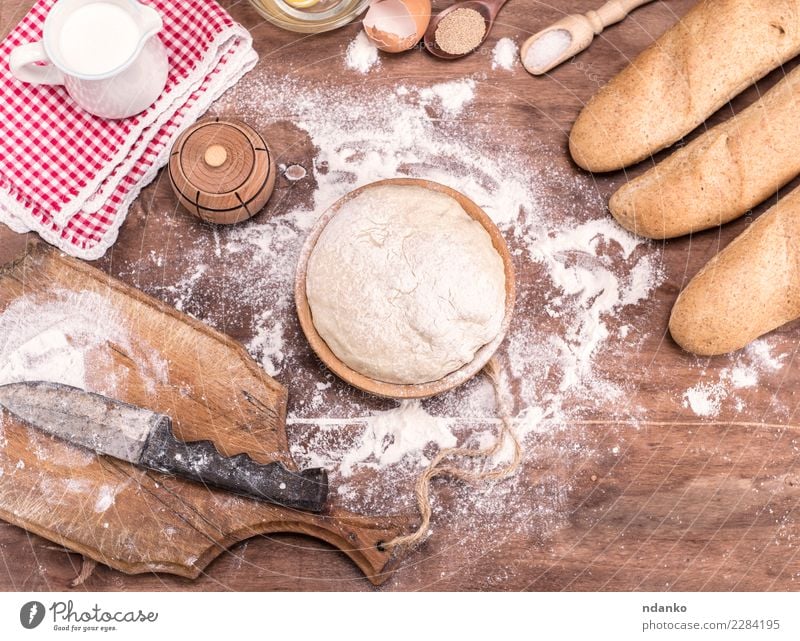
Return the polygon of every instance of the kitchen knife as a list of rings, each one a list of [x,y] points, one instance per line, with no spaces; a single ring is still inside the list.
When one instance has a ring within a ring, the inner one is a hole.
[[[222,455],[210,440],[183,442],[173,435],[171,417],[73,387],[55,383],[33,381],[0,385],[0,405],[29,425],[74,444],[157,471],[181,476],[199,482],[287,507],[317,512],[324,508],[328,491],[327,471],[315,468],[294,472],[278,462],[260,464],[244,453],[229,457]]]

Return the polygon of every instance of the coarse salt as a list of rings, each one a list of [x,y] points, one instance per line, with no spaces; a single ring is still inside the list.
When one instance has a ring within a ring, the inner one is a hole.
[[[572,42],[571,35],[568,31],[561,29],[554,29],[546,32],[537,38],[526,50],[524,60],[524,64],[526,68],[534,70],[542,70],[546,69],[563,55]]]

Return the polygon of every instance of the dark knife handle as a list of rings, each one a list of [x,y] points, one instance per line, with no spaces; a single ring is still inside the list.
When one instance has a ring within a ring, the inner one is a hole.
[[[177,475],[234,492],[250,496],[282,506],[314,512],[322,511],[326,503],[328,492],[327,472],[320,468],[292,471],[279,462],[263,464],[257,462],[244,453],[229,457],[222,455],[210,440],[183,442],[173,435],[170,418],[165,416],[154,427],[149,435],[140,459],[142,465],[158,471]]]

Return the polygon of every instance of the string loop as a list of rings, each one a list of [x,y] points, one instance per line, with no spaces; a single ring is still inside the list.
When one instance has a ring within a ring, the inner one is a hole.
[[[513,430],[512,419],[502,387],[500,367],[496,357],[492,357],[482,370],[490,380],[494,389],[498,413],[501,420],[499,434],[493,445],[483,449],[459,447],[447,448],[440,451],[421,474],[416,482],[415,493],[421,519],[421,523],[416,531],[407,535],[401,535],[381,545],[385,549],[391,549],[400,546],[413,546],[422,540],[427,534],[430,524],[432,511],[430,501],[430,484],[433,479],[440,476],[446,476],[470,482],[497,480],[511,476],[516,472],[521,462],[522,452],[521,446]],[[459,457],[490,459],[504,448],[507,440],[511,441],[513,448],[512,457],[508,464],[487,471],[473,472],[451,464],[442,464],[445,459]]]

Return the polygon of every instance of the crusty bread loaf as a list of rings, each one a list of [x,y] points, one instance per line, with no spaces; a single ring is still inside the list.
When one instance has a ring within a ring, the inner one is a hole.
[[[720,225],[740,216],[767,198],[800,173],[800,68],[796,68],[752,106],[725,122],[706,132],[639,177],[622,186],[610,199],[609,209],[622,226],[637,234],[658,239],[674,237]]]
[[[672,144],[691,131],[734,96],[770,71],[800,52],[800,0],[701,0],[686,16],[641,54],[592,98],[578,117],[570,135],[570,150],[576,163],[589,171],[611,171],[633,164]]]
[[[800,188],[797,188],[765,213],[705,266],[691,281],[675,302],[669,324],[670,331],[675,341],[686,350],[702,355],[722,354],[739,349],[758,337],[800,316]]]

